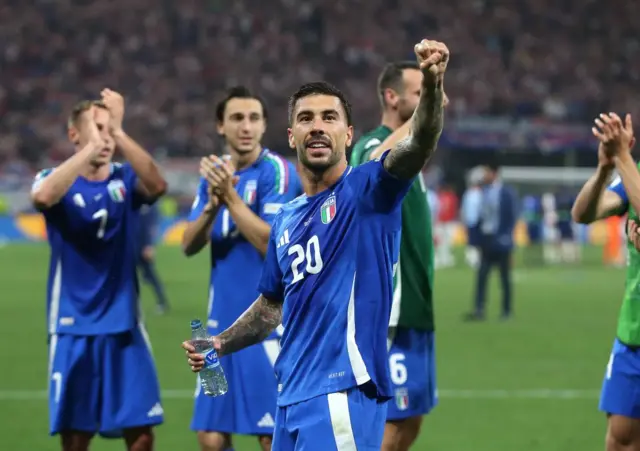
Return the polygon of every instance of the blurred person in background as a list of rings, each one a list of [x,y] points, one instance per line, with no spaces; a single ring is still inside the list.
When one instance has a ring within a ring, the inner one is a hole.
[[[543,216],[542,211],[541,198],[534,194],[523,196],[522,203],[522,218],[526,226],[528,239],[528,244],[523,253],[524,260],[527,264],[540,265],[544,262],[542,251],[543,235]]]
[[[455,265],[455,258],[452,251],[452,247],[457,223],[459,208],[459,200],[453,186],[445,182],[437,192],[438,204],[438,220],[435,228],[438,239],[438,245],[436,248],[436,258],[439,267],[450,267]]]
[[[151,204],[166,191],[167,184],[153,158],[123,130],[124,100],[120,94],[104,88],[101,101],[84,101],[75,106],[68,122],[68,135],[75,148],[75,154],[55,168],[42,170],[36,177],[31,193],[33,204],[44,215],[51,254],[47,296],[47,311],[49,318],[49,392],[50,434],[61,434],[62,451],[87,451],[96,432],[108,437],[123,436],[129,451],[152,451],[154,443],[153,427],[162,423],[164,414],[160,399],[160,390],[148,336],[138,312],[139,293],[137,273],[137,230],[139,210],[144,204]],[[111,162],[116,147],[127,162],[123,164]]]
[[[501,319],[506,320],[512,316],[512,253],[514,245],[514,231],[518,217],[517,198],[514,190],[502,182],[499,176],[499,166],[496,162],[485,167],[485,174],[481,213],[479,226],[480,230],[479,244],[480,252],[480,264],[477,271],[477,279],[475,293],[474,309],[464,317],[467,321],[485,320],[487,282],[492,267],[497,266],[499,271],[502,293],[502,304]]]
[[[546,264],[555,264],[559,263],[561,258],[560,249],[560,239],[558,225],[558,215],[556,197],[554,192],[550,191],[543,194],[541,198],[541,202],[543,215],[543,257]]]
[[[395,271],[393,301],[389,324],[389,362],[395,399],[389,404],[382,451],[401,451],[408,450],[419,434],[423,416],[437,405],[435,363],[433,301],[434,274],[433,220],[421,171],[416,177],[402,203],[402,235],[399,258]],[[423,76],[417,63],[408,61],[388,63],[378,77],[377,90],[382,112],[381,125],[363,135],[353,148],[350,165],[356,166],[378,158],[408,135],[408,125],[420,100]]]
[[[470,267],[475,268],[479,265],[480,260],[479,243],[479,238],[480,232],[479,227],[482,202],[482,185],[484,178],[484,168],[480,165],[470,170],[467,179],[467,188],[464,193],[462,199],[461,214],[462,224],[466,227],[467,241],[467,245],[465,251],[465,261]]]
[[[143,280],[151,286],[154,292],[156,299],[156,309],[158,314],[163,314],[168,311],[169,305],[165,290],[155,265],[155,246],[158,238],[160,217],[159,208],[157,204],[141,206],[140,213],[140,217],[138,229],[138,236],[139,256],[138,265],[142,272]]]
[[[215,336],[230,326],[246,311],[256,298],[273,218],[283,204],[297,197],[302,192],[295,166],[262,145],[262,138],[267,124],[267,110],[261,98],[242,86],[231,88],[223,99],[217,104],[215,114],[218,132],[225,142],[226,161],[213,155],[202,158],[200,166],[201,179],[182,240],[183,251],[188,256],[194,255],[209,245],[211,264],[208,316],[208,332]],[[222,451],[232,447],[232,434],[255,435],[263,451],[271,449],[276,405],[277,387],[274,364],[279,352],[279,331],[273,331],[266,340],[232,355],[221,356],[220,361],[232,390],[220,397],[209,397],[202,391],[198,380],[191,429],[196,431],[202,451]]]
[[[575,197],[569,190],[565,189],[557,192],[556,198],[557,214],[558,216],[557,225],[559,241],[559,250],[562,263],[577,263],[580,259],[580,247],[576,235],[575,224],[571,217],[571,210],[574,203]]]
[[[640,450],[640,355],[638,351],[640,344],[640,311],[638,307],[638,287],[640,276],[640,258],[638,234],[640,203],[640,175],[638,167],[631,154],[635,141],[631,116],[627,115],[624,122],[614,112],[598,116],[592,131],[599,141],[598,154],[598,165],[595,173],[583,186],[577,197],[572,210],[572,217],[576,222],[587,224],[612,216],[627,214],[627,246],[629,257],[624,295],[618,321],[616,336],[606,369],[600,400],[599,409],[607,414],[606,451]],[[607,186],[615,168],[619,176]]]

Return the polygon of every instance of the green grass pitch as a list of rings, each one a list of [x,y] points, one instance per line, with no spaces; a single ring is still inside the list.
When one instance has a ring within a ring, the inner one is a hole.
[[[416,450],[478,451],[514,450],[523,451],[594,451],[603,449],[605,418],[597,410],[598,394],[615,331],[615,323],[623,289],[624,273],[622,269],[607,269],[596,266],[528,269],[521,268],[516,271],[515,292],[515,320],[505,323],[499,322],[497,274],[490,288],[490,318],[484,324],[463,324],[459,316],[469,308],[474,282],[473,273],[466,268],[437,271],[436,297],[438,383],[440,390],[440,404],[425,420]],[[45,308],[45,278],[49,251],[43,244],[26,245],[10,245],[0,248],[0,328],[2,332],[0,386],[0,442],[5,450],[58,450],[58,440],[47,435],[47,358]],[[142,298],[164,395],[165,424],[157,429],[157,451],[198,450],[195,436],[189,430],[195,379],[187,367],[180,344],[189,334],[189,319],[204,316],[206,312],[208,257],[204,254],[187,261],[176,248],[160,248],[157,261],[174,309],[168,316],[160,317],[153,315],[153,300],[145,287]],[[253,438],[238,437],[234,441],[236,451],[259,450],[257,443]],[[97,439],[91,450],[112,451],[124,449],[120,442]]]

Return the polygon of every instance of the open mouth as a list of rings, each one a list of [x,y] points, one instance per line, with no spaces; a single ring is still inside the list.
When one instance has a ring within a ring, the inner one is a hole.
[[[326,155],[327,153],[331,153],[331,145],[330,141],[322,139],[314,139],[306,142],[306,148],[311,156],[318,156],[318,157]]]

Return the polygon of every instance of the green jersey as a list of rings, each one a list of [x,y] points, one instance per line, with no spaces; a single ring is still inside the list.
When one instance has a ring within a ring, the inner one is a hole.
[[[399,258],[394,281],[394,294],[390,321],[390,325],[428,331],[434,330],[433,300],[434,256],[431,217],[424,180],[419,175],[411,186],[402,204],[402,232]],[[368,161],[370,153],[375,150],[393,131],[385,126],[380,126],[361,137],[354,147],[350,159],[351,166],[356,166]]]
[[[628,258],[625,289],[623,301],[618,320],[617,335],[619,340],[627,345],[636,346],[640,346],[640,253],[636,250],[634,245],[631,241],[627,239],[627,252]],[[638,214],[628,201],[628,220],[635,220],[637,224],[639,221]]]

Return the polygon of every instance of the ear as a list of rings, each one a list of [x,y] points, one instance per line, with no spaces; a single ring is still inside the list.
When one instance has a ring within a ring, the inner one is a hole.
[[[291,128],[289,128],[287,129],[288,137],[288,143],[290,148],[295,150],[296,148],[293,133]]]
[[[399,96],[397,94],[394,90],[390,88],[386,88],[383,92],[383,96],[385,104],[386,105],[390,107],[395,108],[397,105]]]
[[[353,138],[353,133],[354,131],[353,126],[348,126],[347,128],[346,135],[347,133],[345,145],[347,147],[351,146]]]
[[[223,123],[218,121],[216,124],[216,126],[217,132],[219,136],[224,136],[224,130]]]
[[[79,132],[75,126],[71,125],[70,125],[67,132],[69,140],[75,145],[79,145],[80,141],[80,136]]]

